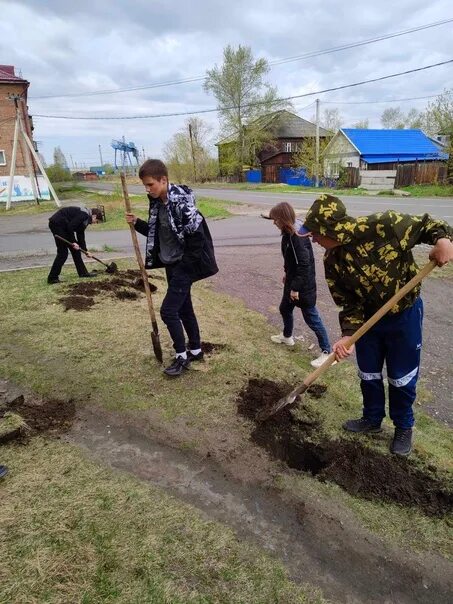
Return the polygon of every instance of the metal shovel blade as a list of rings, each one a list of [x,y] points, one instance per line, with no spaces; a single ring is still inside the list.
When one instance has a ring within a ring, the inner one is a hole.
[[[155,331],[151,331],[151,337],[154,354],[157,360],[162,364],[163,362],[163,355],[159,337],[159,334],[154,332]]]

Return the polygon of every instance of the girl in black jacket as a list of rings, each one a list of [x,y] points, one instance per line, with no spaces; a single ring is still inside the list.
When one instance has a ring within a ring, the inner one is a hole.
[[[271,336],[273,342],[294,346],[293,329],[293,313],[295,306],[300,306],[305,323],[316,334],[321,351],[321,355],[310,363],[313,367],[319,367],[325,360],[331,351],[331,347],[326,331],[316,307],[316,280],[314,259],[310,237],[302,237],[297,234],[296,216],[293,208],[288,202],[282,202],[273,207],[268,216],[280,230],[282,234],[282,240],[281,247],[284,260],[283,295],[279,309],[282,316],[284,326],[282,334]]]

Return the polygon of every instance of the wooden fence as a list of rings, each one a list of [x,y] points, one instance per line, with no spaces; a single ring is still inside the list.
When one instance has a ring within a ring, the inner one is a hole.
[[[357,167],[346,167],[344,173],[342,186],[346,188],[356,188],[360,186],[360,169]]]
[[[404,164],[398,165],[395,183],[395,188],[403,187],[418,184],[434,184],[447,182],[447,165],[439,162],[433,162],[431,163],[424,163]]]

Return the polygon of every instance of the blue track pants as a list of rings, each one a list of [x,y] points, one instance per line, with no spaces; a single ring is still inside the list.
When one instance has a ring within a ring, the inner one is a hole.
[[[385,316],[356,343],[356,353],[363,400],[363,416],[374,424],[379,425],[385,416],[385,394],[382,373],[384,362],[386,363],[389,392],[389,415],[396,427],[407,429],[412,427],[414,423],[412,406],[416,396],[416,386],[419,370],[422,340],[423,303],[419,297],[412,306],[398,314]]]

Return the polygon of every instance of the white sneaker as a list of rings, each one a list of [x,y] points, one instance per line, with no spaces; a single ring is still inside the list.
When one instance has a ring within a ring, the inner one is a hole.
[[[331,353],[329,353],[325,351],[323,351],[319,357],[311,361],[311,366],[318,368],[319,367],[325,362]],[[336,359],[332,364],[333,365],[337,363]]]
[[[295,345],[295,341],[293,336],[287,337],[285,337],[282,332],[281,334],[271,336],[272,343],[273,342],[279,344],[285,344],[288,346],[293,346]]]

